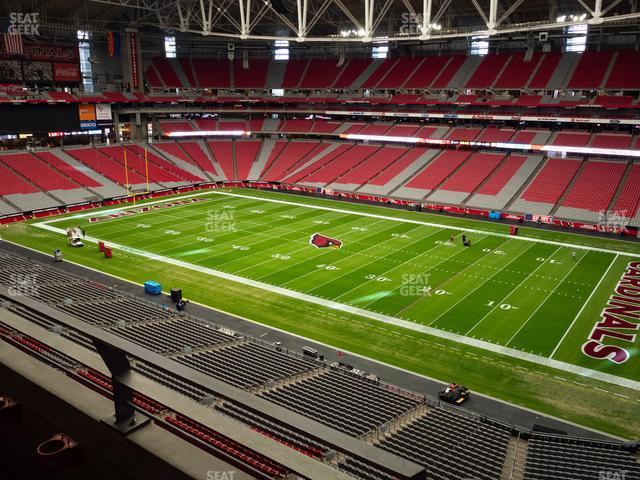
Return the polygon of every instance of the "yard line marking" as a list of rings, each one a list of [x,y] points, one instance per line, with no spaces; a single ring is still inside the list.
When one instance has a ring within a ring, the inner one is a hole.
[[[630,257],[637,257],[637,253],[626,252],[603,248],[587,246],[576,243],[568,243],[522,236],[514,236],[507,234],[478,229],[468,228],[404,218],[399,218],[351,210],[308,204],[257,196],[212,190],[153,202],[147,202],[140,204],[141,206],[157,204],[172,200],[177,200],[206,195],[220,195],[243,198],[267,202],[297,206],[315,209],[388,220],[398,222],[410,223],[440,228],[446,228],[462,232],[471,232],[523,241],[535,242],[561,246],[583,250],[594,251]],[[79,218],[100,214],[110,213],[133,208],[129,205],[110,210],[81,214],[35,223],[32,225],[47,224],[70,219]],[[480,220],[464,218],[465,221],[474,222],[481,222]],[[385,208],[373,205],[377,208]]]
[[[345,275],[348,275],[353,272],[347,272],[335,278],[314,286],[306,292],[308,293],[327,284],[327,283],[336,282]],[[376,258],[364,264],[356,266],[353,271],[358,270],[381,260],[394,253],[392,252]],[[382,244],[396,240],[393,236],[377,245],[373,245],[364,249],[360,253],[371,249],[378,248]],[[424,238],[428,238],[444,230],[433,230],[435,231],[426,237],[423,237],[408,244],[407,246],[413,245],[424,240]],[[392,270],[409,262],[405,262],[400,265],[391,268],[377,276],[386,275],[387,272]],[[340,295],[340,296],[344,295],[368,282],[364,282]],[[406,232],[408,233],[413,232],[423,226],[417,226]],[[338,264],[340,261],[344,261],[348,259],[340,259],[332,264]],[[340,298],[338,296],[334,299]]]
[[[211,255],[202,258],[198,261],[203,263],[217,257],[222,257],[229,252],[221,247],[229,246],[235,244],[239,244],[243,246],[253,247],[269,240],[279,239],[296,245],[302,243],[296,238],[291,238],[288,236],[272,234],[265,234],[251,230],[256,228],[261,229],[281,221],[283,219],[277,218],[270,221],[266,221],[250,228],[239,228],[232,232],[226,233],[221,236],[225,237],[231,235],[230,239],[223,242],[216,242],[215,237],[212,247],[216,248],[216,252]],[[300,224],[307,224],[319,218],[325,218],[326,213],[306,218],[296,219],[283,226],[276,225],[266,229],[271,232],[286,228],[291,225]],[[257,251],[253,250],[245,255],[245,258],[258,254],[264,253],[265,250],[259,249]],[[296,235],[306,233],[304,229],[297,229],[293,228],[289,230]],[[225,261],[216,267],[238,260],[236,257]],[[245,241],[253,236],[255,240]],[[241,239],[239,234],[245,234],[245,236]],[[291,210],[295,212],[298,210]]]
[[[509,234],[469,228],[440,224],[405,218],[398,218],[389,216],[323,206],[306,204],[283,200],[274,199],[265,197],[256,197],[252,195],[247,195],[228,192],[212,191],[211,194],[249,198],[269,202],[300,206],[305,206],[309,208],[324,210],[383,219],[400,222],[419,224],[440,228],[447,228],[462,232],[471,232],[506,238],[511,238],[517,240],[541,243],[585,250],[595,251],[633,257],[639,254],[613,250],[604,248],[586,246],[573,243],[568,243],[522,236],[513,236]],[[477,221],[474,219],[464,219],[471,221]]]
[[[168,257],[110,242],[112,248],[134,255],[188,269],[295,299],[308,302],[326,308],[367,318],[398,327],[426,334],[503,355],[571,373],[585,377],[640,391],[640,382],[626,378],[575,365],[534,354],[498,345],[405,320],[317,297],[242,277],[228,273]],[[49,225],[45,222],[33,224],[42,229],[62,235],[66,234],[65,230]],[[85,241],[97,244],[99,240],[95,237],[87,236]]]
[[[250,243],[249,246],[264,241],[258,234],[247,229],[235,229],[237,230],[222,233],[218,238],[226,238],[227,236],[231,236],[230,240],[225,240],[221,242],[217,242],[214,238],[214,247],[220,247],[224,245],[236,243],[239,241],[238,236],[238,232],[246,232],[256,236],[257,240]],[[207,232],[205,227],[201,224],[193,227],[181,230],[182,235],[177,238],[170,238],[162,239],[153,243],[153,246],[156,247],[165,243],[178,240],[186,234],[191,235],[197,234],[199,228],[201,232],[201,236],[205,236],[210,235],[215,232]],[[186,248],[189,245],[194,243],[193,239],[188,239],[184,242],[175,243],[168,248],[160,249],[156,253],[164,253],[170,250]],[[271,226],[271,230],[276,230],[280,228],[285,228],[273,224],[282,220],[279,218],[274,218],[269,221],[265,221],[262,225]],[[303,221],[306,219],[300,219],[291,223],[295,223]],[[205,225],[208,221],[207,218],[203,219]],[[241,219],[238,223],[244,222]],[[277,234],[272,236],[276,238]],[[253,229],[257,227],[249,227]],[[296,210],[291,211],[296,212]]]
[[[268,273],[259,277],[258,280],[260,280],[264,278],[278,273],[286,269],[305,262],[309,261],[314,257],[310,257],[310,258],[302,260],[286,266],[273,272]],[[286,284],[305,276],[318,272],[314,269],[304,274],[286,281],[282,286],[286,285]],[[363,237],[359,240],[364,240],[370,237],[377,235],[381,231],[376,231],[376,232],[368,234]],[[316,262],[321,255],[322,257],[331,250],[327,248],[324,252],[320,252],[320,255],[316,257]],[[343,234],[338,234],[344,238],[347,238],[343,236],[346,235],[350,232],[346,232]],[[368,225],[375,225],[382,222],[381,221],[377,221],[372,224]],[[384,231],[392,229],[394,227],[390,227],[382,231]],[[333,228],[336,229],[341,227],[339,225]],[[354,238],[353,242],[358,242]],[[369,248],[368,246],[365,250]],[[330,263],[333,264],[334,262]]]
[[[507,347],[511,342],[520,332],[533,317],[538,311],[551,297],[558,288],[564,281],[583,260],[587,255],[583,255],[579,262],[575,262],[574,266],[570,269],[561,281],[557,283],[553,290],[549,293],[547,297],[544,301],[539,303],[539,304],[536,308],[530,315],[527,319],[517,330],[512,336],[505,344]]]
[[[552,352],[549,358],[552,359],[555,355],[560,346],[568,334],[572,329],[577,320],[580,316],[593,296],[600,286],[602,282],[607,275],[617,259],[619,255],[615,255],[607,269],[591,292],[591,293],[587,299],[583,304],[580,310]]]
[[[472,263],[467,265],[455,274],[431,289],[432,291],[436,291],[453,279],[479,262],[487,257],[494,249],[489,252],[487,252]],[[399,311],[394,314],[396,315],[400,315],[426,297],[422,296],[419,296],[413,301]],[[461,253],[460,250],[449,257],[446,258],[426,271],[428,272],[432,270],[449,259]],[[397,289],[402,287],[411,281],[407,280],[393,290],[387,293],[386,296]],[[486,238],[488,237],[484,236],[477,240],[476,244]],[[507,242],[503,242],[496,247],[497,248],[505,244]]]
[[[511,295],[533,275],[536,271],[546,265],[551,258],[559,251],[561,247],[559,247],[547,257],[549,259],[539,263],[539,265],[535,268],[518,284],[513,287],[500,301],[496,302],[495,306],[491,307],[489,311],[470,329],[464,334],[467,335],[472,331],[479,325],[493,312],[502,304],[508,300]],[[522,274],[525,272],[518,272]],[[525,252],[529,250],[528,248]],[[491,279],[484,282],[485,283]],[[520,254],[518,258],[521,256]]]
[[[491,279],[500,273],[504,269],[500,269],[484,281],[478,285],[459,300],[456,302],[430,322],[426,325],[430,326],[431,325],[447,313],[466,299],[472,294],[485,284]],[[531,245],[506,264],[504,267],[505,268],[509,265],[514,262],[536,245]],[[492,252],[487,252],[481,259],[484,258]],[[507,242],[503,242],[502,245]]]
[[[268,276],[276,274],[286,269],[306,262],[315,261],[319,261],[320,257],[330,252],[330,248],[322,252],[318,252],[317,249],[311,249],[307,238],[304,244],[304,246],[289,253],[286,254],[290,255],[292,253],[306,250],[313,251],[317,255],[314,257],[310,256],[299,261],[295,261],[280,268],[259,277],[256,279],[260,280]],[[322,230],[326,232],[341,228],[346,225],[352,222],[348,220],[348,222]],[[380,232],[375,232],[366,236],[359,240],[354,239],[350,239],[350,242],[358,242],[376,234]],[[244,268],[235,272],[236,274],[267,262],[261,262],[261,263]],[[336,234],[343,238],[349,238],[344,236],[351,232],[345,232],[344,234],[338,233]],[[301,276],[299,276],[286,282],[286,283],[295,280]],[[375,221],[373,225],[380,223]],[[272,261],[273,257],[267,260]]]
[[[386,270],[378,275],[376,276],[386,276],[390,272],[409,263],[413,262],[417,258],[435,249],[441,245],[435,244],[434,246],[426,250],[416,257],[411,260],[395,266]],[[374,281],[375,280],[366,280],[365,282],[356,285],[349,290],[344,292],[334,299],[337,300],[342,297],[355,290]],[[411,243],[412,246],[415,243],[423,241],[425,238],[429,238],[435,235],[444,231],[446,229],[441,229],[433,231],[433,233],[416,241]],[[361,308],[363,308],[371,303],[387,296],[390,292],[395,290],[400,287],[407,282],[403,282],[402,284],[390,291],[366,304]],[[436,264],[436,266],[447,260],[450,257],[448,257]],[[435,267],[432,267],[427,269],[428,271]]]

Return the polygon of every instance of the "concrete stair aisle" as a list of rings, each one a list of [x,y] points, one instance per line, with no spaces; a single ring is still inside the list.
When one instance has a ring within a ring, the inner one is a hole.
[[[403,88],[405,84],[415,73],[423,64],[426,61],[427,57],[426,57],[421,60],[421,61],[417,63],[413,70],[406,76],[405,80],[399,88]]]
[[[278,132],[278,130],[280,123],[280,119],[266,118],[263,123],[263,127],[262,132]]]
[[[473,191],[469,193],[465,199],[459,204],[464,205],[497,173],[509,157],[508,153],[485,178]],[[492,153],[491,151],[487,153]]]
[[[65,205],[67,204],[80,203],[94,199],[99,197],[97,193],[89,188],[82,185],[68,176],[62,171],[58,169],[44,160],[41,159],[32,152],[29,152],[32,156],[42,163],[46,165],[47,168],[60,175],[70,182],[77,186],[77,189],[61,190],[53,190],[48,193]]]
[[[574,72],[580,59],[580,54],[565,53],[561,58],[555,70],[551,76],[547,84],[546,88],[549,89],[561,90],[565,89],[567,84],[573,75]]]
[[[269,165],[266,165],[266,168],[258,175],[260,175],[260,179],[264,178],[267,173],[268,175],[268,173],[278,161],[283,153],[283,151],[284,153],[291,142],[288,140],[284,140],[287,142],[285,146],[281,149]],[[272,151],[274,147],[271,147],[271,151]]]
[[[252,164],[248,174],[248,180],[257,180],[260,178],[260,174],[266,165],[266,161],[267,162],[275,145],[276,140],[272,139],[263,139],[261,143],[258,153],[255,160]]]
[[[440,71],[436,74],[432,81],[429,85],[429,87],[434,84],[447,68],[452,61],[453,61],[453,57],[451,55],[449,58],[442,67]]]
[[[607,211],[611,212],[614,210],[620,196],[628,180],[633,165],[633,161],[629,161],[622,176],[617,188],[608,206]]]
[[[511,207],[521,196],[528,187],[534,180],[547,162],[548,158],[544,156],[537,166],[530,174],[527,179],[522,185],[515,193],[511,199],[511,200],[506,203],[503,209],[507,211],[512,211]]]
[[[7,215],[11,215],[12,214],[21,212],[21,209],[16,205],[9,201],[7,198],[0,196],[0,217]]]
[[[287,62],[277,61],[269,62],[266,78],[265,88],[270,89],[280,88],[282,84],[286,67]]]
[[[309,60],[308,59],[301,74],[299,78],[299,82],[297,86],[296,84],[296,87],[299,87],[306,75],[310,65],[311,61]]]
[[[569,183],[567,187],[556,203],[552,210],[551,209],[550,215],[555,215],[558,210],[573,187],[578,178],[579,178],[587,163],[587,159],[583,159],[580,165]]]
[[[166,152],[158,148],[154,144],[150,143],[146,145],[153,153],[171,163],[172,163],[181,169],[194,175],[203,178],[203,181],[212,180],[210,176],[198,166],[185,161]],[[190,156],[184,151],[177,141],[176,144],[186,157]]]
[[[409,187],[404,187],[410,182],[432,163],[437,160],[439,156],[445,153],[446,149],[440,151],[440,155],[437,155],[431,159],[431,161],[422,168],[416,172],[401,185],[397,189],[393,191],[393,196],[397,196],[399,198],[411,200],[423,200],[435,192],[451,178],[467,161],[471,155],[464,159],[462,163],[437,185],[431,190],[425,190]]]
[[[179,79],[184,86],[189,87],[194,87],[191,86],[187,76],[183,70],[181,63],[176,59],[168,59],[171,66]]]
[[[396,196],[396,192],[404,185],[410,181],[430,163],[441,151],[437,149],[428,149],[407,167],[383,187],[384,191],[372,191],[373,186],[366,186],[362,188],[360,193],[364,193],[383,194],[387,196]]]
[[[439,184],[435,186],[433,190],[428,194],[427,199],[428,201],[435,194],[439,193],[442,186],[444,185],[470,160],[474,153],[471,153],[467,158],[445,178]],[[438,203],[446,203],[448,202],[438,200]]]
[[[294,175],[308,167],[315,164],[319,160],[332,152],[342,145],[342,143],[336,142],[332,142],[328,144],[321,142],[317,147],[311,150],[308,154],[304,156],[291,167],[284,172],[282,178],[285,179],[290,176]],[[314,173],[321,166],[319,166],[309,173]],[[326,146],[326,148],[322,147]]]
[[[359,191],[364,188],[366,188],[370,181],[376,177],[380,172],[373,172],[366,180],[366,181],[362,183],[356,188],[352,191]],[[390,164],[386,168],[388,169],[393,167],[404,159],[411,150],[410,148],[398,157]],[[364,191],[360,193],[365,193]]]
[[[618,56],[618,52],[614,51],[610,62],[606,70],[601,83],[599,86],[599,90],[604,90],[612,71],[615,64]]]
[[[331,181],[327,183],[327,188],[337,189],[344,188],[344,185],[340,184],[339,180],[354,169],[360,166],[369,160],[371,156],[378,152],[382,147],[380,144],[377,149],[373,151],[368,155],[356,164],[346,171],[339,175]],[[355,191],[361,184],[348,189],[350,191]]]
[[[497,81],[504,73],[508,68],[513,58],[513,54],[511,54],[507,59],[493,80],[490,86],[489,85],[489,89],[492,89]]]
[[[29,179],[3,162],[2,167],[33,187],[37,191],[32,193],[7,195],[4,198],[19,208],[20,211],[29,211],[60,206],[65,203],[42,189]]]
[[[473,56],[468,56],[451,79],[447,85],[447,88],[454,89],[460,89],[464,87],[473,75],[484,59],[485,56],[475,55]]]
[[[219,177],[214,180],[231,180],[226,178],[226,176],[221,166],[217,161],[207,142],[204,140],[200,139],[196,141],[200,146],[202,150],[211,162],[214,167],[215,171],[219,173]]]
[[[504,466],[499,480],[524,480],[524,472],[526,461],[528,446],[528,442],[519,435],[517,436],[512,436],[509,441],[505,458]]]
[[[354,81],[350,87],[353,89],[357,89],[361,88],[363,83],[381,66],[383,60],[376,59],[372,61],[364,70]]]
[[[305,176],[298,180],[296,183],[308,185],[321,186],[305,182],[305,179],[313,175],[321,169],[328,166],[338,162],[340,158],[349,153],[355,146],[355,144],[349,147],[346,151],[339,155],[329,160],[322,163],[312,164],[314,168],[308,172]],[[322,155],[319,155],[319,158],[323,158],[326,154]],[[330,182],[329,182],[322,187],[326,187]]]
[[[466,206],[494,210],[501,210],[505,209],[506,205],[514,200],[514,196],[517,192],[521,193],[526,185],[530,180],[532,172],[536,171],[542,162],[542,155],[527,155],[526,159],[519,169],[514,174],[504,185],[500,191],[494,195],[477,193],[471,198],[466,201]]]
[[[386,68],[386,71],[378,81],[372,88],[377,88],[377,85],[381,83],[392,71],[396,66],[399,61],[398,57],[393,63]]]
[[[126,190],[120,185],[96,172],[84,164],[75,159],[64,150],[61,149],[49,150],[58,158],[72,167],[91,178],[102,185],[102,187],[95,187],[89,190],[94,192],[99,196],[105,198],[117,197],[126,194]]]
[[[543,63],[546,56],[545,52],[539,57],[538,61],[531,74],[525,83],[524,88],[526,89],[537,74]]]

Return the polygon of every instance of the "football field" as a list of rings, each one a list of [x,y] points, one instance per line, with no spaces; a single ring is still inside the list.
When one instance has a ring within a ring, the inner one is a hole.
[[[131,205],[41,222],[35,225],[63,233],[65,228],[78,226],[85,229],[88,241],[100,240],[120,249],[167,263],[240,282],[274,293],[354,313],[364,317],[428,333],[525,360],[548,359],[634,381],[640,381],[640,364],[633,321],[637,325],[637,311],[630,309],[616,319],[626,322],[605,330],[585,353],[584,345],[594,338],[594,327],[628,267],[640,258],[627,243],[553,232],[541,234],[539,238],[509,236],[505,225],[405,212],[326,201],[311,201],[303,197],[262,192],[220,190],[186,195],[173,200],[156,200],[143,207]],[[472,245],[462,245],[463,234]]]

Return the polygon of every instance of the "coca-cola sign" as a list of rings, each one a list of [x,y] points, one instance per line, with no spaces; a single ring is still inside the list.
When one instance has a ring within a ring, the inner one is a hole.
[[[54,63],[54,81],[59,82],[64,82],[68,83],[75,82],[80,82],[80,69],[78,64],[70,63]]]

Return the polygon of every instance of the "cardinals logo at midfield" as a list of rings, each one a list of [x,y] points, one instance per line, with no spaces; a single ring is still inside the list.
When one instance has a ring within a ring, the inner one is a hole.
[[[328,237],[318,233],[316,233],[311,236],[310,240],[310,244],[318,248],[326,248],[330,247],[335,248],[341,248],[342,242],[336,239]]]

